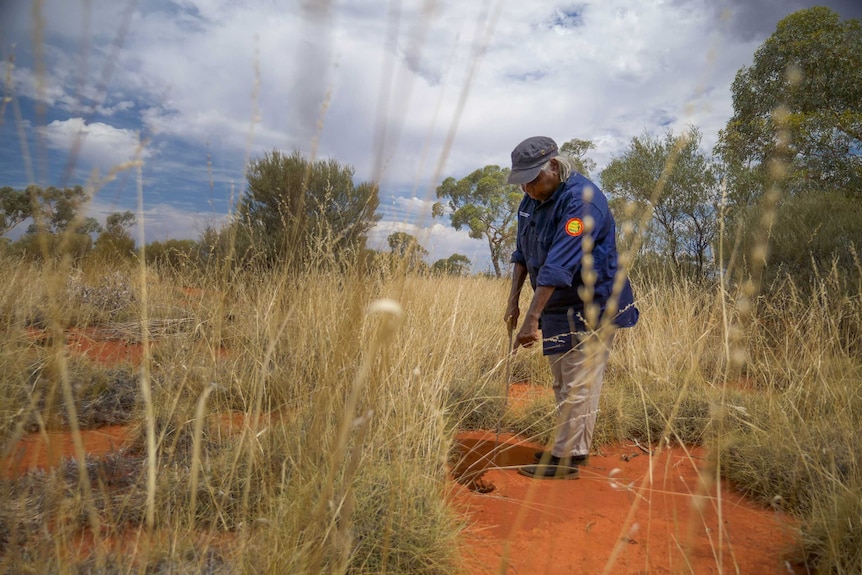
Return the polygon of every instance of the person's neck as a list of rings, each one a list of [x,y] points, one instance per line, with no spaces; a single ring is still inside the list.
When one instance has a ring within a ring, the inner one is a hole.
[[[551,199],[560,188],[562,184],[562,181],[560,184],[553,188],[548,191],[544,197],[539,197],[533,198],[541,204],[542,204]]]

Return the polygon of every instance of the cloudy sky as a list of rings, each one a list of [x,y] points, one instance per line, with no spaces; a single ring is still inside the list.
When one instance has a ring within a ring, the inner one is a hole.
[[[845,18],[862,18],[862,2],[853,0],[591,0],[576,2],[552,0],[338,0],[0,0],[0,55],[3,59],[3,99],[0,103],[0,185],[72,185],[96,178],[101,183],[89,211],[103,221],[108,212],[137,208],[137,176],[123,164],[141,157],[146,240],[196,237],[206,225],[223,220],[244,188],[243,165],[273,148],[330,158],[354,166],[356,179],[380,181],[382,220],[372,234],[372,245],[384,245],[387,234],[401,229],[417,236],[435,260],[459,251],[487,269],[487,245],[429,216],[437,185],[447,176],[461,177],[486,164],[508,165],[510,149],[527,136],[549,135],[561,143],[573,138],[592,139],[599,171],[637,135],[700,126],[708,150],[731,114],[730,84],[739,68],[751,63],[754,50],[774,31],[777,21],[795,10],[824,3]]]

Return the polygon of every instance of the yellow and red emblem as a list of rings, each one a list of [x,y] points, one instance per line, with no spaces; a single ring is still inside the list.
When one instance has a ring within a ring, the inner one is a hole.
[[[582,234],[584,227],[582,220],[579,218],[571,218],[566,222],[565,229],[566,233],[571,236],[576,237],[580,236]]]

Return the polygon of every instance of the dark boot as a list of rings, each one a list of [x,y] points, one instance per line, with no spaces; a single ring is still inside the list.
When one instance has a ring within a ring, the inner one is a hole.
[[[577,465],[561,464],[546,464],[526,465],[519,468],[519,474],[536,479],[575,479],[579,477]]]
[[[546,463],[550,465],[560,465],[561,459],[545,451],[540,451],[534,453],[534,461],[537,463]],[[583,464],[588,459],[588,455],[576,455],[569,458],[563,458],[563,463],[568,463],[573,466]],[[543,457],[548,459],[543,459]]]

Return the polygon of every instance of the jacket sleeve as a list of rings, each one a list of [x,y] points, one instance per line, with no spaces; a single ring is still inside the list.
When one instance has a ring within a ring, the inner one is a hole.
[[[552,239],[544,265],[540,268],[537,279],[537,286],[569,287],[573,285],[573,278],[575,273],[580,273],[581,264],[583,256],[583,239],[587,233],[587,225],[591,229],[590,236],[595,238],[598,230],[602,229],[604,216],[601,212],[593,203],[573,199],[560,211],[559,218],[555,218],[555,228],[552,232]]]
[[[516,242],[516,248],[512,254],[510,261],[510,263],[521,264],[526,266],[526,259],[523,254],[521,244],[521,236],[518,232]]]
[[[522,212],[523,200],[518,209],[518,224],[516,228],[516,247],[510,259],[510,263],[521,264],[526,266],[526,259],[523,253],[523,249],[521,235],[522,216],[520,215]]]

